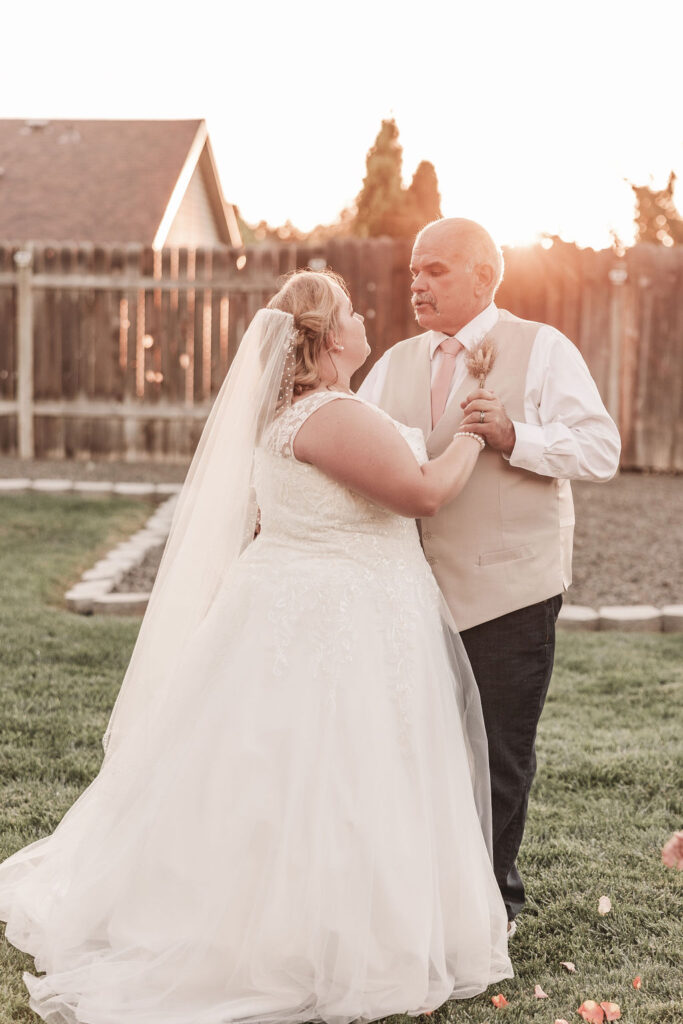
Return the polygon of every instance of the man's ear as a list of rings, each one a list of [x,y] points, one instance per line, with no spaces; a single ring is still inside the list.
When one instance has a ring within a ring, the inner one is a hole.
[[[494,281],[494,269],[488,264],[483,263],[476,264],[473,271],[475,284],[475,295],[479,297],[493,291]]]

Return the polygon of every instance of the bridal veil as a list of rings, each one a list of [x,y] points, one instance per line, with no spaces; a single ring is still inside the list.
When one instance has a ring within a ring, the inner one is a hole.
[[[191,679],[182,679],[183,694],[173,688],[182,684],[172,671],[187,642],[208,611],[226,571],[253,537],[257,512],[252,489],[253,454],[261,436],[280,405],[291,403],[295,333],[292,315],[278,310],[260,309],[249,326],[208,418],[178,501],[168,539],[138,638],[103,740],[106,760],[125,744],[127,768],[132,755],[145,756],[144,735],[153,728],[160,707],[170,713],[176,700],[186,704]]]

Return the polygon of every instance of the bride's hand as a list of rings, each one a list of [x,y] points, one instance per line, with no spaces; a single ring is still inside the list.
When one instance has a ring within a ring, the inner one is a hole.
[[[492,390],[485,389],[476,389],[460,404],[464,411],[464,418],[459,428],[480,434],[491,448],[509,457],[513,451],[516,441],[515,428],[502,403]]]

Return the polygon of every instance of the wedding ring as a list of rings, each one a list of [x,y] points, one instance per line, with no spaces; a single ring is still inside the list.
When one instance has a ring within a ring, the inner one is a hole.
[[[480,411],[480,423],[484,423],[485,419],[485,415],[484,411]]]

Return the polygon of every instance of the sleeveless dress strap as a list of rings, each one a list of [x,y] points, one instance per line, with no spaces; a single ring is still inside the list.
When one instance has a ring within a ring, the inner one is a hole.
[[[283,411],[275,420],[266,446],[270,451],[283,456],[292,456],[294,441],[300,429],[308,418],[318,409],[332,401],[339,399],[350,399],[361,401],[356,395],[344,392],[318,391],[304,397]]]

